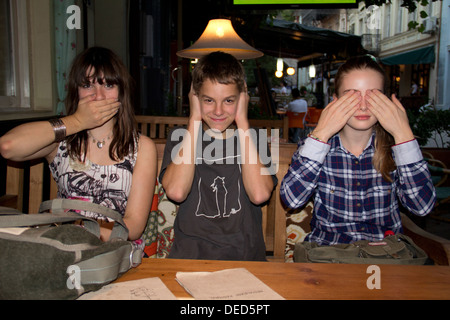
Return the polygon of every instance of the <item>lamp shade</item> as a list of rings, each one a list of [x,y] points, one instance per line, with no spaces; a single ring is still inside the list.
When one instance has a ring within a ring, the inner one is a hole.
[[[209,21],[208,25],[199,39],[191,46],[186,49],[178,51],[177,56],[185,58],[196,59],[215,51],[220,51],[231,54],[238,60],[251,59],[257,58],[263,56],[263,53],[252,47],[240,38],[233,28],[230,20],[224,19],[214,19]]]

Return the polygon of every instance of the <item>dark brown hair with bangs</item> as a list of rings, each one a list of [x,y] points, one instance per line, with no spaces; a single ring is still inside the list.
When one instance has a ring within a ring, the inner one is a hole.
[[[135,143],[138,136],[137,126],[132,101],[134,82],[128,71],[118,56],[109,49],[98,47],[92,47],[81,53],[74,59],[68,79],[67,88],[66,106],[68,115],[72,115],[76,112],[80,98],[78,92],[79,87],[90,84],[92,80],[101,84],[117,85],[119,90],[119,99],[121,105],[116,115],[116,124],[113,128],[113,136],[109,151],[110,159],[118,161],[123,159],[129,154],[135,152]],[[87,151],[87,142],[88,136],[86,130],[78,133],[67,138],[68,153],[71,158],[84,162]]]
[[[372,162],[376,170],[382,174],[384,180],[392,182],[390,174],[396,167],[395,163],[393,159],[391,147],[394,145],[394,138],[378,123],[374,126],[375,134],[375,151]],[[361,70],[370,69],[379,73],[383,79],[383,90],[386,91],[386,76],[384,71],[378,63],[370,56],[361,56],[347,60],[339,69],[335,78],[335,88],[336,94],[339,98],[339,92],[344,76],[354,70]]]
[[[239,92],[243,92],[245,89],[245,72],[241,63],[233,56],[223,52],[218,51],[209,54],[201,58],[195,67],[192,73],[192,80],[194,92],[198,94],[202,86],[204,81],[208,80],[222,84],[228,85],[229,84],[236,84]]]

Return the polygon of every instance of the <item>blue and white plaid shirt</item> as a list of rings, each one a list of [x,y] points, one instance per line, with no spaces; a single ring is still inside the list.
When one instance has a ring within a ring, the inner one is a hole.
[[[305,240],[325,245],[341,243],[350,243],[362,239],[374,241],[382,240],[386,231],[402,232],[399,202],[408,210],[416,215],[423,216],[431,211],[435,203],[435,191],[427,165],[423,158],[416,140],[409,141],[392,147],[396,170],[391,173],[392,183],[384,180],[381,174],[374,169],[372,162],[374,151],[374,133],[362,154],[358,158],[342,147],[338,133],[326,144],[310,138],[300,142],[298,150],[294,153],[291,165],[282,182],[280,192],[282,201],[289,207],[295,209],[304,206],[313,194],[314,204],[314,213],[311,223],[311,232]]]

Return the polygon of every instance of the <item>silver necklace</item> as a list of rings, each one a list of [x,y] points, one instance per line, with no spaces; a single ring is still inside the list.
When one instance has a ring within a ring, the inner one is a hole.
[[[89,136],[96,145],[98,149],[102,149],[106,143],[106,141],[111,139],[112,135],[112,133],[108,136],[102,140],[99,140],[94,137],[89,130],[88,133]]]

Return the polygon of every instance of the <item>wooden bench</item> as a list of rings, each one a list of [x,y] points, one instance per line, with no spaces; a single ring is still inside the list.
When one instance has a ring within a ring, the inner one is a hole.
[[[278,164],[277,177],[279,182],[276,187],[269,202],[262,207],[263,217],[263,232],[266,246],[266,250],[270,256],[270,260],[284,261],[285,250],[286,246],[286,217],[287,211],[283,206],[279,194],[281,182],[289,167],[293,153],[294,153],[297,147],[295,144],[281,143],[279,146],[279,150],[278,154],[272,154],[272,161]],[[158,161],[158,172],[160,171],[165,145],[157,143]]]
[[[165,142],[166,139],[171,128],[178,126],[187,126],[189,117],[150,116],[137,116],[138,127],[141,133],[151,138],[156,142]],[[286,116],[281,120],[249,119],[251,128],[260,129],[267,129],[267,136],[271,136],[271,129],[278,129],[282,141],[288,141],[288,120]]]
[[[6,193],[0,201],[0,205],[12,207],[27,213],[37,213],[41,202],[50,199],[56,198],[57,194],[57,187],[51,175],[45,160],[35,160],[35,161],[20,163],[8,161],[6,181]],[[285,227],[286,229],[285,214],[285,210],[283,209],[279,195],[279,183],[269,203],[263,207],[263,229],[265,237],[267,250],[277,259],[284,259],[284,254],[286,238]],[[296,148],[296,144],[279,144],[279,153],[273,155],[273,161],[278,164],[278,171],[277,176],[280,183],[281,181],[289,166],[292,155]],[[157,143],[158,163],[158,172],[160,168],[164,152],[165,144],[161,143]]]
[[[37,213],[42,201],[55,198],[57,194],[57,186],[50,174],[47,163],[43,160],[37,160],[31,162],[19,163],[8,161],[6,177],[6,195],[0,197],[0,206],[8,206],[16,208],[23,212],[32,213]],[[296,144],[286,144],[280,143],[278,155],[273,153],[273,161],[279,165],[277,175],[279,182],[268,204],[263,207],[263,232],[269,261],[284,261],[286,245],[286,224],[287,210],[283,207],[279,194],[280,184],[289,167],[292,156],[296,149]],[[450,265],[450,241],[431,234],[417,227],[410,219],[403,215],[402,219],[405,233],[414,239],[437,264]],[[157,142],[158,166],[159,171],[163,157],[165,144]]]
[[[24,162],[7,161],[6,178],[5,185],[6,194],[0,197],[0,206],[6,206],[15,208],[26,213],[37,213],[40,205],[43,200],[53,199],[57,197],[57,186],[51,175],[47,162],[43,159]]]

